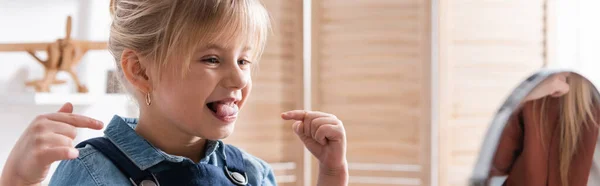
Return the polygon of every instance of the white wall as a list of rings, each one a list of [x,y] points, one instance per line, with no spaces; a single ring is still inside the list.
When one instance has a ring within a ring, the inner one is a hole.
[[[600,17],[600,1],[594,0],[579,0],[579,12],[578,40],[579,58],[582,70],[592,78],[596,83],[600,84],[600,25],[598,21]]]
[[[65,27],[67,14],[73,16],[73,37],[77,39],[87,39],[97,41],[106,41],[108,37],[108,31],[110,23],[108,8],[108,0],[54,0],[50,1],[40,0],[25,0],[21,1],[5,0],[0,0],[0,44],[22,42],[50,42],[65,36]],[[0,122],[0,163],[2,167],[9,152],[21,133],[35,116],[43,113],[54,112],[61,106],[61,102],[43,104],[27,103],[7,103],[7,100],[24,99],[23,102],[33,101],[33,88],[23,86],[25,81],[40,78],[43,73],[43,68],[28,55],[24,52],[0,53]],[[127,116],[136,116],[135,109],[131,102],[120,96],[107,98],[104,94],[106,86],[106,70],[114,67],[114,62],[107,50],[101,51],[91,51],[83,59],[79,68],[79,76],[88,87],[92,96],[83,98],[88,99],[100,98],[105,100],[91,104],[75,102],[75,112],[98,119],[106,123],[116,114]],[[72,83],[70,77],[63,73],[58,75],[60,79],[68,80],[68,84],[51,87],[52,96],[65,101],[75,96],[75,87]],[[82,129],[76,142],[88,138],[102,135],[101,131],[94,131]]]
[[[556,30],[556,62],[555,67],[570,67],[578,69],[598,85],[600,85],[600,24],[598,24],[598,18],[600,18],[600,1],[594,0],[558,0],[555,7],[557,12],[556,19],[556,25],[552,28]]]

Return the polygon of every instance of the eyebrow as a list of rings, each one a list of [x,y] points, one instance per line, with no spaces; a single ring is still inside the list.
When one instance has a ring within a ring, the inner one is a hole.
[[[226,47],[225,47],[221,45],[214,44],[210,44],[205,47],[202,47],[202,48],[207,50],[210,49],[220,50],[221,51],[226,50]],[[247,46],[245,47],[244,47],[242,51],[248,51],[252,49],[251,47]]]

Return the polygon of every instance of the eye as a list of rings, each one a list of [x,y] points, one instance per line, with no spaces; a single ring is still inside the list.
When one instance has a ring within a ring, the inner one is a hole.
[[[204,58],[203,57],[202,61],[209,64],[216,64],[220,63],[219,59],[215,56],[212,56]]]
[[[248,65],[252,63],[253,62],[247,61],[249,60],[245,60],[241,59],[243,60],[238,60],[238,64],[241,65]]]

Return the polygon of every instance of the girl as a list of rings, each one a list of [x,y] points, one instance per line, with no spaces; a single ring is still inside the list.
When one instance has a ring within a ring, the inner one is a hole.
[[[44,179],[49,166],[53,161],[62,160],[49,185],[261,185],[265,186],[276,185],[272,170],[265,162],[232,146],[224,144],[219,140],[227,137],[232,133],[238,113],[246,101],[252,87],[251,72],[256,65],[265,45],[269,23],[269,16],[258,0],[117,0],[111,3],[113,21],[110,32],[109,49],[115,58],[122,81],[127,89],[139,104],[140,118],[124,118],[116,115],[105,129],[105,136],[79,144],[76,149],[71,146],[77,126],[101,130],[102,124],[94,119],[72,114],[72,105],[67,103],[58,112],[39,116],[33,121],[12,150],[3,172],[3,185],[37,185]],[[346,185],[348,178],[345,131],[341,121],[331,114],[311,111],[296,110],[283,113],[281,117],[286,120],[294,120],[293,129],[309,150],[320,162],[318,184],[325,186]]]
[[[600,185],[600,162],[598,150],[598,128],[600,99],[596,90],[592,84],[583,77],[575,74],[561,73],[552,76],[536,87],[526,98],[522,108],[513,115],[503,132],[493,163],[492,175],[509,175],[504,185],[529,185],[572,186]]]

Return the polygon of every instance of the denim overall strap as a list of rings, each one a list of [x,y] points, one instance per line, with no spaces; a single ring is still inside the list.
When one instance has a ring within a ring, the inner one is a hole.
[[[135,185],[140,185],[141,180],[154,177],[150,172],[140,170],[135,164],[108,139],[104,137],[98,137],[96,138],[89,139],[78,144],[75,148],[80,148],[84,147],[89,144],[90,145],[100,152],[112,162],[125,176],[129,178],[131,182]]]
[[[79,148],[84,147],[88,144],[92,146],[107,157],[125,176],[129,178],[133,185],[146,185],[143,183],[154,183],[152,185],[166,186],[177,185],[185,185],[196,186],[200,185],[241,186],[251,186],[248,182],[248,178],[245,169],[245,161],[241,151],[235,147],[228,145],[223,145],[224,157],[224,164],[222,168],[209,164],[185,164],[173,162],[161,162],[160,165],[170,167],[159,172],[150,172],[150,170],[143,171],[138,167],[108,139],[103,137],[99,137],[83,141],[75,147]]]
[[[241,151],[235,147],[224,143],[225,159],[225,164],[224,169],[225,173],[231,181],[237,185],[248,185],[248,178],[246,172],[244,159]]]
[[[223,162],[223,167],[219,167],[211,164],[203,164],[185,165],[163,162],[164,163],[169,164],[170,169],[160,172],[155,174],[161,185],[165,186],[168,185],[202,185],[237,186],[253,186],[248,183],[249,180],[245,171],[245,161],[241,151],[235,147],[228,145],[224,145],[223,148],[224,153]]]

